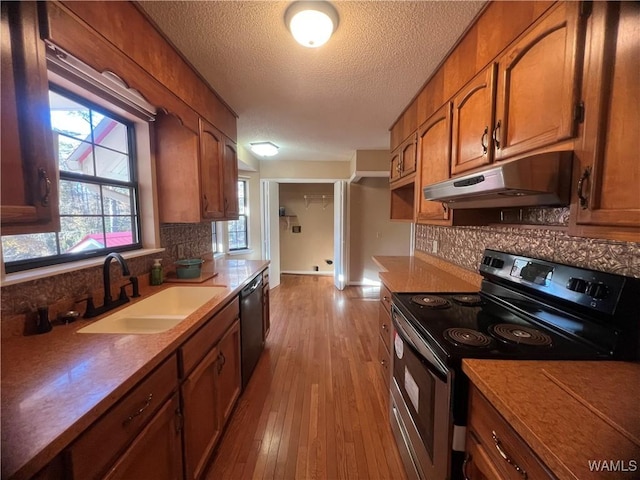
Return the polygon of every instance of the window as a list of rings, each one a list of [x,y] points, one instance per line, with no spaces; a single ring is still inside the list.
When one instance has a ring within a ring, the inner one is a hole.
[[[247,180],[238,180],[238,187],[239,219],[228,222],[228,241],[229,251],[249,249],[248,234],[248,230],[247,217],[248,213],[246,189],[247,184]]]
[[[71,93],[52,85],[49,94],[52,128],[59,169],[59,199],[61,232],[7,236],[2,237],[3,255],[7,273],[72,261],[93,256],[100,256],[112,251],[121,251],[141,248],[134,146],[134,129],[132,124]]]
[[[218,243],[217,226],[216,222],[212,222],[212,252],[214,253],[218,252]]]

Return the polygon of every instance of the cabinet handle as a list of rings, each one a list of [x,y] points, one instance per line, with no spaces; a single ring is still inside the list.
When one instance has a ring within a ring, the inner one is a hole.
[[[467,474],[467,466],[468,464],[471,460],[471,456],[468,452],[467,454],[466,452],[462,467],[462,472],[464,480],[470,480],[470,479]]]
[[[585,168],[578,182],[577,187],[577,193],[579,201],[580,206],[583,210],[588,208],[588,199],[584,196],[583,191],[583,186],[585,181],[590,177],[591,171],[591,166]]]
[[[205,212],[208,210],[208,200],[206,194],[203,195],[204,208]]]
[[[486,140],[488,136],[488,126],[485,126],[485,128],[482,136],[481,137],[482,155],[486,155],[488,152],[488,145],[486,144]]]
[[[381,326],[382,330],[388,331],[386,330],[388,330],[388,326],[386,324],[382,324]]]
[[[388,363],[384,360],[381,360],[380,363],[382,367],[386,368],[386,363]]]
[[[496,149],[500,149],[499,133],[501,126],[501,122],[499,119],[492,133],[492,138],[493,138]]]
[[[387,296],[383,296],[383,301],[385,302],[389,302],[389,297]]]
[[[223,353],[221,352],[218,357],[218,374],[220,374],[226,362],[226,359]]]
[[[45,169],[40,167],[38,170],[39,180],[44,183],[45,188],[45,192],[41,199],[41,205],[46,207],[49,203],[49,199],[51,192],[51,182]]]
[[[132,420],[142,414],[150,405],[152,400],[153,395],[154,394],[150,393],[146,400],[145,404],[138,410],[132,414],[123,422],[123,426],[125,426],[129,424]]]
[[[492,431],[492,438],[494,442],[496,449],[502,458],[509,464],[526,480],[527,478],[527,474],[525,470],[524,470],[511,459],[502,448],[501,443],[495,431]]]

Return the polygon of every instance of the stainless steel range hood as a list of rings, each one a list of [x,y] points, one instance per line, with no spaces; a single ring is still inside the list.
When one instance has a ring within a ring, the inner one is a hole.
[[[512,161],[502,162],[485,170],[476,172],[424,187],[423,192],[425,200],[442,201],[452,209],[536,206],[558,206],[567,205],[569,201],[571,175],[572,151],[544,153]]]

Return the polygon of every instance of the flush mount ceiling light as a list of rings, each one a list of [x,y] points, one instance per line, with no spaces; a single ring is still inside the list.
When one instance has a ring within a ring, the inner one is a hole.
[[[296,41],[305,47],[316,48],[326,43],[337,28],[339,20],[338,14],[334,7],[327,1],[298,1],[291,4],[287,9],[285,13],[285,22]]]
[[[266,157],[274,156],[278,153],[279,147],[271,142],[257,142],[255,143],[251,143],[251,150],[258,155]]]

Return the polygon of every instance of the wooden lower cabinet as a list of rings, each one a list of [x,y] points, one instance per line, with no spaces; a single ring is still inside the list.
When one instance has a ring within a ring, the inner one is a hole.
[[[202,352],[203,339],[208,341],[208,352],[189,374],[185,369],[187,375],[181,386],[182,402],[184,421],[183,435],[185,464],[185,478],[189,480],[202,478],[222,433],[223,429],[231,414],[241,391],[241,370],[239,309],[237,299],[215,316],[182,347],[183,365],[191,365],[196,345]]]
[[[128,480],[132,479],[141,480],[175,480],[183,478],[182,459],[179,398],[177,392],[165,404],[138,436],[104,478],[110,480]]]
[[[263,342],[265,341],[270,331],[270,306],[269,299],[270,295],[269,278],[269,271],[267,268],[263,273]]]
[[[469,395],[469,411],[466,444],[466,457],[463,469],[468,480],[480,480],[484,479],[499,480],[521,480],[525,478],[539,480],[549,480],[555,478],[533,451],[480,392],[475,386],[471,385]]]
[[[375,347],[378,361],[380,366],[380,370],[384,380],[386,388],[385,392],[384,399],[388,401],[388,394],[392,372],[391,362],[392,358],[390,353],[393,349],[392,343],[393,333],[390,310],[391,304],[391,294],[389,289],[383,284],[380,291],[380,299],[378,319],[377,325],[378,327],[377,343]]]

